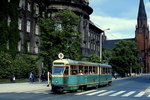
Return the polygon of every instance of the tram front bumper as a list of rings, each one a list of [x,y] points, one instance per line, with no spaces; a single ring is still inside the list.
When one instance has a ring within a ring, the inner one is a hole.
[[[57,92],[62,92],[64,88],[64,86],[60,85],[53,85],[52,83],[51,88],[52,86],[52,91]]]

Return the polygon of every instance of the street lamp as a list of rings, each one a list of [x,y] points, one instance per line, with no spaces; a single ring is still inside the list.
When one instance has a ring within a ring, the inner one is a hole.
[[[105,31],[110,30],[110,28],[109,28],[102,30],[102,33],[100,35],[100,63],[102,60],[102,46],[103,42],[102,44],[103,40],[103,35],[105,35]]]

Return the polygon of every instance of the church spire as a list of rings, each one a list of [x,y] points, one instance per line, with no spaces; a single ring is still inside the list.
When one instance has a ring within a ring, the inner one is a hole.
[[[137,24],[138,22],[138,27],[142,27],[145,26],[147,27],[147,16],[145,8],[144,1],[142,0],[140,0],[139,8],[137,22],[138,20]]]

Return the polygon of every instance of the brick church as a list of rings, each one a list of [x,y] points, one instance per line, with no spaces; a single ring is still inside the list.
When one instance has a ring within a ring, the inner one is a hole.
[[[138,15],[137,19],[137,23],[135,33],[135,40],[137,44],[138,47],[141,51],[139,55],[140,58],[143,62],[145,68],[145,72],[150,72],[150,58],[148,49],[150,46],[150,42],[149,31],[149,27],[147,21],[147,16],[144,3],[144,0],[140,0]]]

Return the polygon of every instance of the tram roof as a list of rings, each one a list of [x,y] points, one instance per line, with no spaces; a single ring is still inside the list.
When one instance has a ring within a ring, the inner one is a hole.
[[[80,61],[69,59],[60,59],[58,60],[53,61],[56,62],[62,62],[62,61],[67,64],[69,64],[76,65],[74,64],[83,65],[87,65],[98,66],[111,68],[111,65],[106,64],[94,63],[90,62]]]
[[[98,64],[102,67],[112,68],[112,66],[107,64]]]

